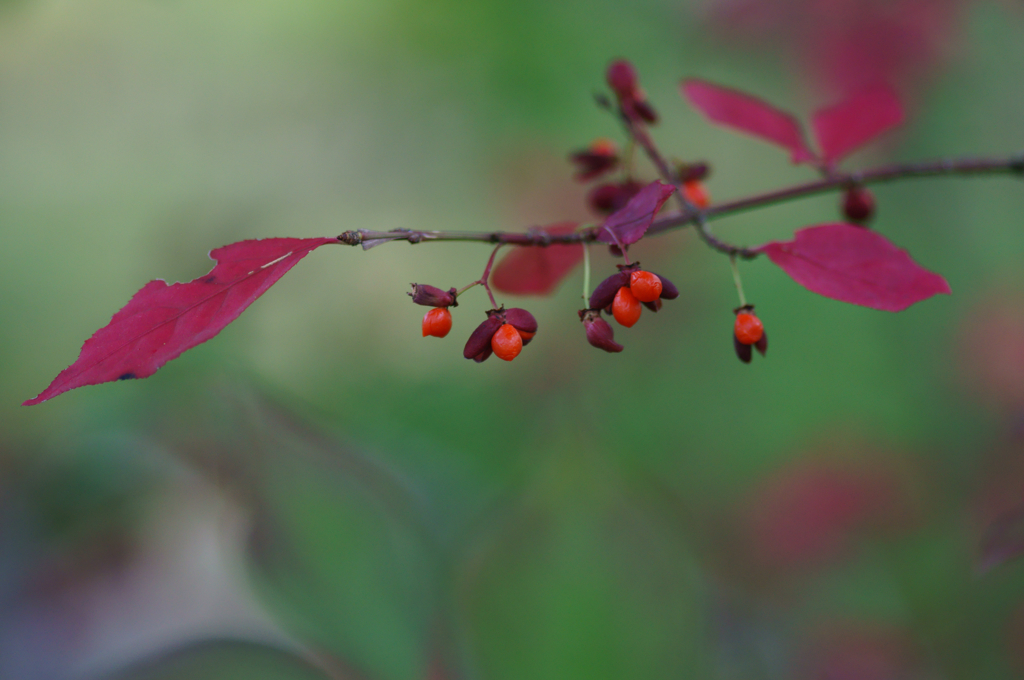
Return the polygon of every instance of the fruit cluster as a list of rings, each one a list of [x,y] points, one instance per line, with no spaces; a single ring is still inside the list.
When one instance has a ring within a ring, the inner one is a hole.
[[[487,319],[474,330],[465,346],[464,357],[481,363],[493,354],[504,361],[512,361],[532,339],[537,332],[538,324],[531,313],[521,308],[506,309],[503,307],[487,311]],[[413,284],[413,291],[409,293],[414,303],[432,307],[424,316],[422,324],[422,336],[447,337],[452,327],[452,317],[448,307],[457,306],[458,291],[453,287],[447,291],[426,284]]]
[[[623,208],[646,185],[634,178],[629,170],[631,163],[621,158],[615,143],[603,137],[595,140],[585,149],[574,152],[568,157],[577,168],[576,179],[585,182],[598,178],[621,166],[626,166],[622,180],[599,184],[592,188],[587,199],[591,209],[600,214],[611,214]],[[655,124],[659,118],[639,86],[635,69],[628,61],[616,60],[607,68],[606,79],[616,96],[619,111],[624,118],[648,124]],[[702,182],[710,172],[706,163],[686,164],[679,163],[676,169],[677,179],[682,186],[685,198],[692,204],[702,209],[710,204],[709,196]],[[605,104],[610,107],[610,103],[605,98]]]

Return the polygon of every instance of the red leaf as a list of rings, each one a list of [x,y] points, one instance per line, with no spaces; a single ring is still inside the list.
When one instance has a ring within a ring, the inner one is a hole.
[[[814,160],[815,156],[808,148],[802,126],[794,116],[748,94],[696,79],[687,79],[681,86],[683,94],[697,109],[714,122],[737,129],[781,146],[790,151],[793,164]]]
[[[812,291],[829,298],[886,311],[899,311],[939,293],[950,294],[950,288],[944,278],[917,265],[908,254],[874,231],[848,224],[832,223],[797,230],[793,241],[768,243],[758,248],[799,284]]]
[[[883,85],[864,90],[850,98],[833,106],[821,109],[814,114],[812,121],[815,136],[826,163],[832,164],[902,122],[904,117],[903,109],[897,94],[889,87]]]
[[[148,377],[164,364],[191,348],[215,336],[307,254],[322,245],[337,242],[335,238],[273,238],[238,242],[210,251],[210,257],[218,262],[210,273],[191,282],[168,285],[162,280],[150,281],[102,328],[85,342],[76,362],[61,372],[43,392],[22,405],[35,405],[74,388],[117,380]]]
[[[653,221],[654,217],[675,190],[672,186],[655,181],[645,187],[622,208],[607,218],[597,236],[597,240],[611,244],[616,242],[608,230],[613,231],[620,245],[628,245],[641,239]]]
[[[498,290],[509,294],[530,295],[543,295],[551,293],[583,258],[583,247],[579,244],[553,244],[546,247],[520,246],[513,248],[495,267],[491,281],[492,285]],[[549,235],[561,235],[573,233],[578,225],[573,222],[564,222],[543,228]]]

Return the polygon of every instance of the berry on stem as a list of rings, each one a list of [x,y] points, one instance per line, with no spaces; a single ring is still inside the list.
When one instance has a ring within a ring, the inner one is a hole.
[[[683,194],[688,201],[700,209],[706,209],[710,204],[710,197],[703,183],[698,180],[688,180],[683,183]]]
[[[523,347],[523,341],[519,331],[510,324],[506,323],[501,326],[491,338],[491,348],[496,356],[506,361],[511,361],[518,356]]]
[[[754,314],[748,313],[737,314],[734,326],[734,332],[737,339],[743,344],[752,345],[759,341],[764,333],[763,323]]]
[[[602,318],[599,310],[588,310],[579,310],[580,320],[584,325],[588,342],[593,346],[610,353],[620,352],[625,348],[614,341],[613,330],[609,324]]]
[[[435,308],[428,311],[423,318],[422,325],[422,331],[423,337],[432,336],[442,338],[448,334],[452,326],[452,319],[450,311],[446,308]]]
[[[501,308],[487,311],[488,318],[477,327],[471,335],[464,349],[464,357],[480,363],[490,357],[492,353],[507,361],[513,360],[535,335],[538,327],[536,320],[528,311],[518,308],[505,309]]]
[[[757,350],[763,357],[767,352],[767,336],[764,330],[763,324],[755,314],[753,305],[745,305],[735,310],[736,318],[734,325],[734,348],[740,360],[746,363],[750,363],[752,356],[752,348]]]
[[[617,322],[626,327],[631,327],[639,320],[642,310],[641,304],[631,292],[629,287],[623,286],[617,292],[612,304],[612,313]]]
[[[663,288],[661,280],[656,274],[646,271],[638,270],[631,273],[630,282],[630,290],[635,298],[641,302],[650,303],[660,298]]]
[[[847,188],[843,196],[842,209],[844,216],[852,222],[859,225],[864,225],[872,219],[875,211],[875,200],[871,191],[861,186],[854,185]]]

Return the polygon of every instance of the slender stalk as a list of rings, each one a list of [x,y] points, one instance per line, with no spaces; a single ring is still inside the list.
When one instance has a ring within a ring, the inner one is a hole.
[[[691,225],[701,226],[702,222],[833,191],[841,191],[851,184],[869,185],[887,183],[917,178],[1005,175],[1024,177],[1024,154],[1001,158],[971,158],[888,165],[857,172],[841,174],[713,205],[702,211],[685,210],[656,219],[647,232],[649,236]],[[402,230],[383,231],[359,230],[346,231],[337,237],[339,243],[353,246],[380,239],[413,243],[451,241],[462,241],[542,247],[553,244],[589,243],[596,241],[600,226],[568,234],[552,235],[539,228],[526,232],[505,232],[501,231],[479,232]],[[731,246],[717,240],[704,230],[701,235],[712,247],[747,260],[759,254],[751,249],[728,250]]]
[[[730,258],[730,263],[734,281],[738,294],[740,303],[740,307],[745,307],[747,304],[743,288],[736,261],[736,256],[732,255]]]
[[[582,296],[584,303],[584,308],[589,307],[590,281],[591,266],[590,265],[589,246],[586,242],[582,244],[584,260],[584,266],[583,283]]]

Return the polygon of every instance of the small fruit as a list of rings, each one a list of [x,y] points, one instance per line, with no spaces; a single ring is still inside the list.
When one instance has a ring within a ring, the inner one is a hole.
[[[738,357],[745,363],[750,363],[754,348],[764,357],[768,347],[768,339],[762,323],[754,313],[754,305],[745,305],[734,310],[736,317],[734,328],[734,348]]]
[[[628,61],[621,59],[611,62],[606,72],[606,79],[609,85],[620,99],[628,98],[632,96],[637,86],[637,74],[632,64]]]
[[[428,311],[423,318],[422,327],[422,331],[423,337],[432,336],[443,338],[448,334],[452,327],[452,319],[451,314],[447,308],[435,308]]]
[[[761,339],[764,334],[764,330],[763,323],[754,314],[750,313],[740,312],[736,317],[734,328],[735,337],[743,344],[748,345],[754,345]]]
[[[588,342],[593,346],[610,353],[620,352],[625,348],[614,341],[613,331],[610,325],[602,318],[599,310],[587,310],[579,310],[580,320],[584,325]]]
[[[662,282],[656,274],[646,271],[639,270],[631,272],[630,285],[630,290],[635,298],[641,302],[652,302],[658,299],[661,295],[663,288]]]
[[[495,332],[491,339],[491,348],[496,356],[506,361],[511,361],[518,356],[522,349],[523,345],[523,339],[517,329],[510,324],[505,323]]]
[[[617,322],[626,327],[632,327],[639,319],[641,315],[642,309],[640,302],[633,294],[628,286],[622,286],[616,294],[612,306],[612,313]]]
[[[859,186],[851,186],[845,191],[842,203],[842,210],[845,217],[855,224],[863,225],[872,219],[875,211],[875,200],[872,193],[866,188]]]
[[[698,180],[688,180],[683,183],[683,194],[690,203],[701,209],[707,208],[710,204],[710,198],[708,193],[702,182]]]

